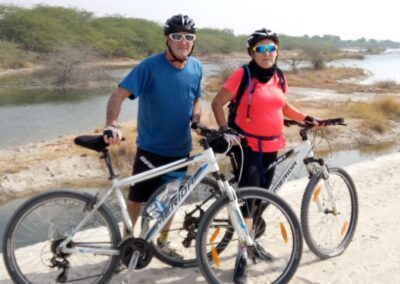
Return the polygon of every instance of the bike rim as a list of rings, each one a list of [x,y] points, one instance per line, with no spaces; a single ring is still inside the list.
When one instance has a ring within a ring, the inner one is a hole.
[[[11,260],[16,268],[15,272],[25,283],[55,283],[62,270],[52,267],[51,260],[54,256],[52,249],[52,245],[58,240],[62,240],[83,217],[85,213],[86,202],[75,198],[62,197],[42,201],[34,205],[21,216],[15,225],[9,243],[9,249]],[[110,266],[112,261],[112,256],[106,255],[80,254],[56,258],[60,261],[64,259],[70,263],[70,267],[67,276],[68,281],[75,280],[74,283],[99,283]],[[97,246],[111,248],[114,241],[114,237],[105,217],[97,211],[88,224],[73,237],[73,243],[88,246]]]

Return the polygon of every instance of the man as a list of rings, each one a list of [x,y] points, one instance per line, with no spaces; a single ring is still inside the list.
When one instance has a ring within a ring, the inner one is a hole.
[[[196,36],[196,28],[193,20],[186,15],[178,14],[165,21],[164,32],[167,48],[165,52],[148,57],[135,67],[120,83],[118,87],[112,94],[107,105],[106,130],[112,130],[113,137],[103,137],[108,144],[120,144],[122,135],[117,125],[117,120],[123,101],[127,98],[134,99],[139,97],[138,118],[138,128],[137,151],[133,169],[134,174],[142,172],[188,156],[192,146],[190,127],[190,122],[199,122],[200,118],[201,107],[199,99],[201,94],[202,65],[199,61],[191,56],[194,47]],[[148,200],[151,195],[160,185],[173,178],[181,178],[185,176],[186,168],[168,175],[158,177],[136,184],[130,188],[128,204],[128,210],[134,227],[141,211],[141,205]],[[168,253],[174,254],[167,240],[167,230],[171,225],[167,222],[157,241],[158,245]]]

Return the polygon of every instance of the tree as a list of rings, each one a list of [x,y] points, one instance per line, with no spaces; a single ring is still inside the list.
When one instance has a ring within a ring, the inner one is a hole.
[[[86,81],[87,76],[82,68],[88,63],[92,61],[96,58],[96,55],[92,48],[87,46],[73,46],[69,44],[65,43],[55,48],[54,51],[50,52],[46,58],[46,71],[51,74],[54,79],[54,83],[58,86],[64,87],[65,86],[72,83],[80,83]]]
[[[319,45],[311,45],[307,47],[303,50],[306,57],[311,63],[314,70],[321,70],[325,68],[326,64],[326,62],[330,60],[333,56],[336,50],[331,46],[327,45],[321,45],[323,44]]]

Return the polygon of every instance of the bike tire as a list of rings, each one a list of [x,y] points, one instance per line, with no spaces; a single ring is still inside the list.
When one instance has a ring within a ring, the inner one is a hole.
[[[252,238],[257,242],[257,247],[247,247],[258,253],[258,264],[255,258],[247,259],[254,262],[247,267],[247,281],[251,283],[288,283],[295,273],[299,265],[302,253],[302,232],[300,224],[295,214],[288,204],[278,196],[269,192],[265,189],[253,187],[246,188],[240,188],[237,192],[238,201],[240,205],[252,203],[261,205],[268,204],[268,207],[262,211],[263,216],[257,216],[264,219],[266,223],[261,236],[254,232],[254,226],[252,226],[251,233],[256,238]],[[214,251],[215,256],[210,255],[215,240],[219,243],[218,236],[221,228],[224,229],[223,219],[226,223],[230,223],[228,214],[229,200],[228,196],[221,196],[206,213],[201,222],[196,241],[196,249],[199,261],[198,264],[201,271],[208,283],[232,283],[233,275],[238,248],[237,235],[234,235],[226,246],[223,252]],[[259,255],[270,255],[272,259],[263,258]],[[253,225],[258,222],[253,220]],[[264,249],[268,244],[268,250]],[[254,213],[258,210],[252,210]],[[221,224],[219,228],[217,224]],[[278,269],[281,264],[282,267]]]
[[[164,263],[171,266],[184,268],[195,267],[197,266],[197,259],[195,249],[195,239],[197,232],[199,223],[204,213],[217,199],[220,195],[218,184],[215,180],[205,176],[195,188],[183,205],[178,210],[174,216],[169,234],[169,238],[175,245],[176,252],[179,256],[170,255],[160,248],[156,240],[149,242],[149,243],[153,250],[154,256]],[[163,185],[153,193],[143,210],[144,216],[148,216],[146,212],[147,208],[160,192],[164,191],[165,185]],[[228,231],[224,238],[227,243],[232,236],[232,235]],[[182,220],[182,215],[193,210],[196,210],[191,216],[185,215]],[[183,241],[190,242],[190,246],[188,247],[183,244]],[[206,203],[202,204],[208,197],[209,199]],[[193,216],[192,222],[188,219]],[[208,196],[207,192],[211,192]],[[201,196],[203,192],[205,195]]]
[[[3,242],[3,258],[7,271],[15,283],[57,283],[56,279],[60,276],[60,270],[56,267],[51,267],[50,258],[54,257],[55,248],[82,219],[88,209],[88,205],[93,203],[93,196],[66,190],[42,193],[29,199],[19,207],[9,221],[5,230]],[[58,256],[58,260],[67,260],[70,266],[64,280],[76,283],[106,283],[113,274],[119,259],[119,255],[77,254]],[[102,205],[83,228],[76,233],[68,246],[72,246],[78,242],[87,244],[91,241],[94,245],[116,249],[118,244],[121,240],[120,232],[116,220],[106,206]],[[29,238],[24,238],[25,234]]]
[[[312,252],[321,259],[325,259],[337,256],[343,253],[349,245],[352,239],[356,229],[358,218],[358,199],[355,185],[350,175],[344,170],[340,168],[328,168],[329,177],[325,180],[322,176],[318,174],[312,176],[307,186],[302,200],[301,213],[301,220],[305,241]],[[336,212],[330,203],[326,186],[330,184],[332,188],[332,192],[335,202]],[[317,204],[320,204],[322,210],[321,212]],[[344,199],[340,198],[342,194],[346,197]],[[319,235],[322,235],[320,239]]]

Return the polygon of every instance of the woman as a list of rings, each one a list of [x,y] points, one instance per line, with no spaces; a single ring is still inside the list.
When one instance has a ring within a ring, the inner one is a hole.
[[[276,33],[266,29],[259,29],[249,36],[247,43],[248,50],[251,60],[247,67],[238,69],[231,74],[213,101],[212,108],[217,122],[220,128],[225,129],[231,127],[236,128],[243,138],[241,141],[244,153],[243,170],[239,183],[239,187],[252,186],[267,188],[271,185],[274,173],[273,169],[264,175],[263,169],[276,159],[278,151],[284,147],[285,143],[283,135],[284,117],[299,121],[303,121],[318,126],[318,120],[300,112],[289,103],[286,98],[287,84],[282,71],[277,66],[277,62],[279,46],[279,39]],[[239,251],[234,274],[234,283],[245,283],[245,275],[247,252],[245,245],[239,244]],[[224,105],[233,100],[238,104],[236,114],[233,121],[233,125],[228,125],[223,109]],[[250,81],[246,86],[240,100],[236,101],[240,84],[246,71],[250,73]],[[253,221],[247,210],[241,208],[247,225],[250,229]],[[234,151],[237,160],[242,158]]]

